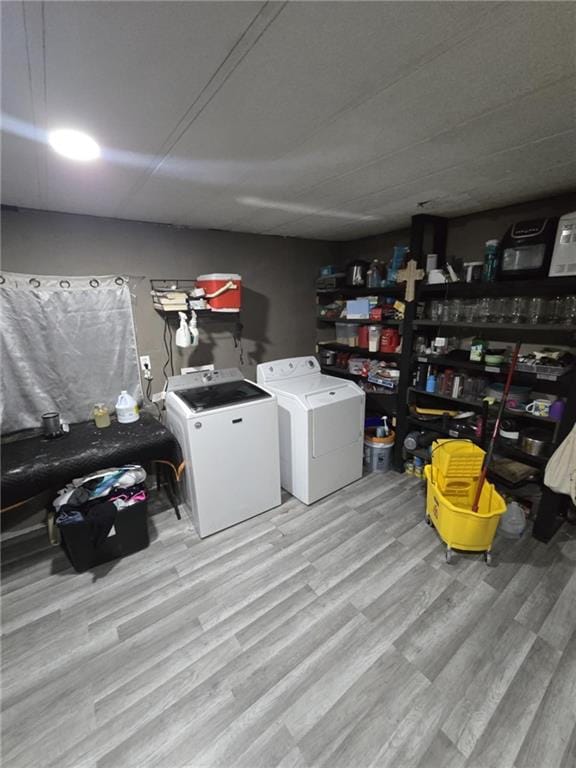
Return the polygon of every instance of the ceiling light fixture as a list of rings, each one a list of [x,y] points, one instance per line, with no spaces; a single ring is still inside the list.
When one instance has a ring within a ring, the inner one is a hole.
[[[59,154],[70,159],[82,162],[87,162],[92,161],[100,157],[101,151],[99,146],[93,138],[82,132],[70,129],[61,129],[50,132],[48,136],[48,140],[51,147]]]

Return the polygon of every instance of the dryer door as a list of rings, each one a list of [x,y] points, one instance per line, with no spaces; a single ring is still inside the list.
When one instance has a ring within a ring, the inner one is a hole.
[[[312,437],[312,447],[313,457],[316,458],[362,440],[363,432],[364,408],[365,397],[350,387],[342,387],[306,396],[306,402],[311,411]]]

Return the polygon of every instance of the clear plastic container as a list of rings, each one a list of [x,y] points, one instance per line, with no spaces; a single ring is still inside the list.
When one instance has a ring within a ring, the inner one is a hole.
[[[93,409],[92,414],[95,424],[99,428],[105,428],[111,425],[109,410],[107,406],[103,403],[96,403]]]
[[[373,352],[377,352],[379,348],[380,336],[381,331],[381,327],[376,325],[371,325],[368,330],[369,334],[369,351]]]

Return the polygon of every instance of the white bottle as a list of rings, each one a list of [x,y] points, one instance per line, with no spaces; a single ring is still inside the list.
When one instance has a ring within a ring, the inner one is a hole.
[[[131,423],[136,421],[140,418],[138,409],[138,405],[135,399],[124,389],[119,396],[115,407],[117,419],[119,423]]]

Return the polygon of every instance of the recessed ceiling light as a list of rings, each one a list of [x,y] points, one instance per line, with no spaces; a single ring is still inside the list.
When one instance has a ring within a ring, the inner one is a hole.
[[[63,129],[50,132],[48,138],[50,146],[58,153],[70,159],[83,162],[93,161],[100,156],[100,148],[96,141],[85,133],[70,129]]]

